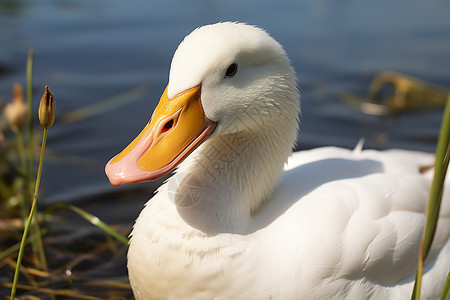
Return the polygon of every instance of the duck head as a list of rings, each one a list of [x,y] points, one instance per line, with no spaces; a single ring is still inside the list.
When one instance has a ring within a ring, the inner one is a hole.
[[[105,169],[107,176],[113,185],[157,179],[169,173],[193,151],[208,139],[247,130],[254,132],[263,132],[270,127],[280,127],[280,134],[286,135],[284,126],[291,127],[286,138],[291,150],[296,137],[299,105],[295,74],[282,47],[263,30],[246,24],[225,22],[199,27],[186,37],[175,52],[170,69],[169,82],[149,122],[138,136],[120,153],[108,162]]]

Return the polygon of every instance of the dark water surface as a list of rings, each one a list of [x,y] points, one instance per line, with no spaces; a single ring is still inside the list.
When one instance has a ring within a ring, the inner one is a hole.
[[[25,83],[25,64],[28,48],[35,51],[34,76],[35,106],[47,83],[55,95],[57,119],[48,136],[48,149],[41,187],[40,202],[47,204],[63,202],[86,206],[110,223],[130,226],[144,203],[161,181],[113,188],[102,171],[106,162],[136,136],[148,120],[167,82],[171,58],[177,46],[184,36],[200,25],[228,20],[245,22],[263,27],[284,46],[298,75],[302,97],[302,114],[298,148],[303,149],[327,145],[333,145],[351,148],[364,136],[367,147],[381,149],[393,147],[434,152],[443,109],[415,111],[396,118],[367,115],[339,100],[339,93],[350,92],[365,96],[370,81],[379,71],[392,70],[412,75],[433,83],[450,86],[450,1],[336,1],[330,0],[308,1],[222,1],[199,0],[195,1],[121,1],[117,0],[95,1],[54,0],[50,1],[0,0],[0,100],[9,102],[13,81]],[[134,90],[126,104],[76,122],[68,122],[63,116],[73,111]],[[123,260],[118,266],[125,268]]]

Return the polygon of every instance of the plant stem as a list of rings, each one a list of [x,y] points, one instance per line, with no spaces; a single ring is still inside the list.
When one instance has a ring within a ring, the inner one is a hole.
[[[20,158],[21,162],[21,168],[22,172],[26,172],[27,168],[26,155],[24,145],[24,141],[23,134],[19,131],[17,134],[17,142],[19,153]],[[25,175],[26,175],[26,173],[22,174]]]
[[[46,272],[48,271],[47,263],[42,239],[42,235],[40,227],[38,218],[37,217],[33,219],[33,222],[36,239],[36,243],[38,248],[38,257],[42,270]]]
[[[440,300],[445,300],[447,297],[450,287],[450,270],[449,272],[446,279],[444,286],[444,288],[441,295]]]
[[[32,89],[32,78],[33,64],[34,52],[31,48],[28,55],[26,68],[27,94],[27,100],[29,117],[28,124],[28,140],[29,162],[28,172],[30,187],[34,181],[34,148],[33,125],[34,127],[33,118],[33,112]],[[32,191],[32,188],[29,190]]]
[[[426,214],[426,217],[424,231],[422,238],[415,284],[413,290],[412,299],[418,300],[420,297],[421,281],[423,270],[424,262],[429,252],[436,231],[444,185],[450,158],[450,95],[449,93],[446,107],[442,121],[436,153],[434,170],[435,168],[435,171],[430,191]]]
[[[24,254],[24,250],[27,238],[31,223],[35,214],[37,201],[40,182],[41,175],[42,171],[43,160],[45,149],[47,134],[47,128],[44,128],[44,133],[42,141],[41,152],[38,171],[35,186],[35,190],[31,207],[27,222],[24,229],[18,255],[11,293],[11,300],[13,300],[15,297],[19,275],[20,273],[20,268]]]
[[[16,244],[0,252],[0,261],[4,259],[6,257],[10,255],[15,252],[19,251],[20,247],[20,243],[16,243]],[[29,236],[26,240],[25,245],[29,244],[36,237]],[[44,233],[45,234],[47,231],[44,232]]]
[[[28,184],[27,180],[26,180],[28,176],[27,171],[27,166],[26,155],[24,145],[24,139],[23,135],[21,131],[19,131],[16,136],[20,159],[21,161],[21,169],[22,175],[25,179],[25,183],[21,182],[22,186],[24,186],[24,191],[20,196],[20,211],[22,220],[25,224],[27,217],[27,213],[29,210],[29,205],[28,200],[27,202],[29,192],[28,191]]]
[[[44,271],[48,271],[44,248],[42,238],[38,217],[33,219],[34,230],[36,235],[36,239],[38,251],[38,256],[41,266]],[[44,128],[44,131],[42,141],[41,151],[39,164],[38,175],[36,180],[35,189],[33,200],[33,202],[37,202],[38,192],[39,188],[43,162],[44,155],[46,143],[48,128]]]
[[[28,171],[26,175],[28,182],[25,190],[27,195],[33,200],[34,195],[32,194],[33,190],[33,185],[35,185],[34,178],[34,138],[33,131],[34,127],[33,116],[33,104],[32,97],[33,91],[32,80],[33,70],[34,52],[31,48],[28,53],[26,70],[27,92],[27,100],[29,117],[28,124],[28,164]],[[47,267],[41,235],[38,218],[34,218],[32,222],[33,222],[33,232],[36,237],[37,238],[33,240],[32,244],[34,251],[37,252],[38,258],[41,265],[42,269],[46,271]],[[27,207],[29,207],[29,203],[27,203]]]

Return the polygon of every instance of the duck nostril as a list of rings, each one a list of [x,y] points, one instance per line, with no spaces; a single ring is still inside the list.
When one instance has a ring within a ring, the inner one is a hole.
[[[173,126],[174,125],[174,121],[172,118],[171,120],[167,122],[164,126],[162,130],[162,133],[169,131]]]

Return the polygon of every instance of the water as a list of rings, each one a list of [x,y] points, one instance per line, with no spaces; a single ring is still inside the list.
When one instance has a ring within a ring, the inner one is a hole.
[[[450,1],[334,1],[330,0],[310,1],[208,1],[204,0],[190,1],[95,1],[49,0],[45,1],[1,0],[0,5],[0,100],[9,101],[13,82],[25,82],[25,64],[28,48],[35,51],[34,75],[35,105],[42,93],[44,85],[48,84],[55,95],[57,116],[56,124],[49,130],[47,160],[44,171],[40,197],[41,205],[65,202],[90,208],[109,223],[130,226],[144,203],[161,181],[114,188],[109,184],[103,170],[104,164],[133,138],[147,122],[167,82],[170,62],[177,45],[185,35],[200,25],[228,20],[245,22],[263,27],[284,46],[298,75],[302,98],[302,115],[298,149],[329,145],[351,148],[364,136],[367,147],[381,149],[392,147],[434,152],[441,119],[442,109],[406,113],[397,118],[367,115],[339,100],[339,93],[351,92],[364,96],[370,81],[379,71],[392,70],[412,75],[441,85],[450,86]],[[132,90],[138,87],[142,88],[133,101],[88,119],[71,123],[65,122],[62,116],[70,112]]]

